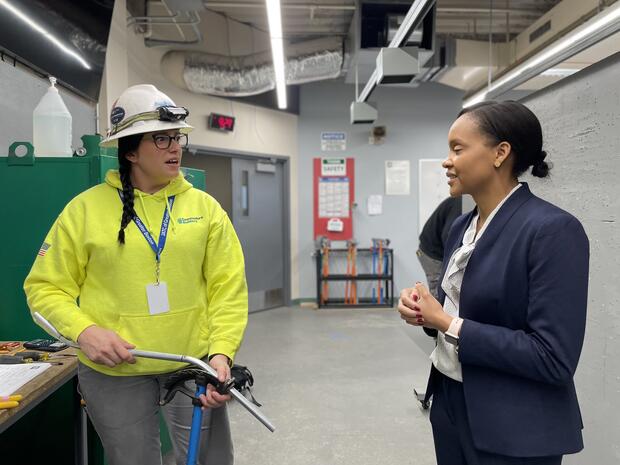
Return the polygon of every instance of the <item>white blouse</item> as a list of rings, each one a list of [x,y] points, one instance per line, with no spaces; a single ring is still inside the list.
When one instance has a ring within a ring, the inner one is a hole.
[[[508,199],[522,184],[518,184],[497,206],[491,213],[476,236],[476,228],[479,217],[479,212],[475,215],[464,235],[462,246],[455,250],[451,257],[441,285],[446,295],[443,307],[444,311],[454,317],[459,317],[459,308],[460,292],[464,274],[469,260],[477,243],[499,210]],[[457,381],[462,382],[462,372],[456,347],[446,341],[444,333],[438,331],[437,343],[436,347],[429,357],[436,369],[445,375]]]

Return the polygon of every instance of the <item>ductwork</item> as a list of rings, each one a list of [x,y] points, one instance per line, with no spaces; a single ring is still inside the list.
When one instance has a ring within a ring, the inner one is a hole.
[[[244,56],[228,56],[188,51],[171,51],[163,55],[161,65],[163,75],[180,87],[195,93],[206,94],[224,97],[245,97],[263,93],[275,89],[275,82],[271,52],[265,52]],[[286,81],[288,85],[306,83],[339,77],[342,69],[344,54],[342,39],[337,38],[323,38],[299,43],[286,45],[285,52],[287,56],[286,71]]]

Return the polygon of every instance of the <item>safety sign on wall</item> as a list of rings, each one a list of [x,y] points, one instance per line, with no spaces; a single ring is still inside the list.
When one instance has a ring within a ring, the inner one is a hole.
[[[325,177],[330,176],[335,176],[339,177],[346,176],[346,158],[321,158],[321,176]]]
[[[313,181],[314,193],[314,238],[325,236],[332,240],[347,240],[353,237],[351,209],[354,201],[354,158],[314,158],[314,177]]]
[[[321,132],[321,151],[346,151],[346,132]]]

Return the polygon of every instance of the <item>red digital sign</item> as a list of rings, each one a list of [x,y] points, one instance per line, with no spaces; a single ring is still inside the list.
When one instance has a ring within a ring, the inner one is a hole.
[[[231,116],[221,115],[222,114],[211,113],[208,118],[208,128],[223,131],[234,131],[235,118]]]

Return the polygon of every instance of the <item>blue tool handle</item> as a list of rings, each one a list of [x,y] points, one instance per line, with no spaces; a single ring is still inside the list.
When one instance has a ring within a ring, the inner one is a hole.
[[[194,406],[193,411],[192,420],[188,450],[187,460],[186,465],[196,465],[199,451],[202,419],[203,414],[201,406]],[[206,386],[199,386],[197,388],[195,397],[197,398],[201,395],[206,393]]]

